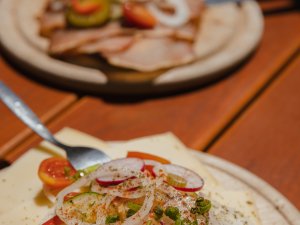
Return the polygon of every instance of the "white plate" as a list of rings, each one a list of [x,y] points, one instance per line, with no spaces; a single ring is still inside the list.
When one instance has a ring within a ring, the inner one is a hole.
[[[221,77],[233,67],[238,65],[243,60],[250,55],[260,41],[263,30],[263,17],[260,9],[256,2],[251,0],[245,1],[238,7],[234,5],[238,14],[236,18],[233,35],[227,36],[226,43],[220,43],[212,44],[209,42],[216,41],[213,37],[204,35],[203,40],[201,58],[197,61],[187,65],[164,71],[151,73],[143,73],[117,69],[112,67],[103,66],[98,69],[81,66],[57,60],[48,56],[46,52],[47,46],[47,40],[38,36],[38,23],[36,18],[46,0],[2,0],[0,3],[0,40],[2,45],[10,57],[22,67],[36,76],[52,83],[81,90],[99,93],[130,94],[144,94],[173,91],[190,88],[202,84],[206,83]],[[218,20],[222,22],[223,13],[219,13],[219,18],[215,18],[215,22],[209,15],[206,20],[208,25],[206,29],[214,29],[217,31],[228,32],[228,27],[224,26],[218,27]],[[227,4],[219,6],[209,6],[206,12],[211,12],[218,7],[227,9]],[[222,35],[217,33],[216,37]]]
[[[227,161],[211,155],[192,150],[191,153],[196,157],[191,157],[186,152],[185,147],[174,135],[164,134],[134,140],[129,143],[115,142],[115,146],[107,148],[109,145],[95,138],[68,128],[61,131],[57,137],[62,140],[67,144],[82,145],[87,145],[101,149],[106,149],[113,158],[126,156],[126,149],[137,149],[147,152],[159,152],[162,157],[168,156],[173,162],[184,165],[189,165],[190,168],[200,168],[202,172],[202,176],[206,178],[207,183],[213,184],[214,179],[208,179],[207,175],[204,170],[207,168],[214,178],[227,190],[249,190],[252,194],[258,209],[258,213],[263,225],[300,225],[300,216],[298,210],[282,195],[268,184],[253,174]],[[33,148],[27,152],[10,167],[0,172],[0,209],[0,225],[19,225],[22,221],[26,220],[27,224],[34,225],[41,221],[45,214],[49,211],[48,204],[41,192],[42,185],[36,174],[40,161],[54,154],[62,154],[62,151],[45,143],[41,147]],[[166,149],[172,149],[172,155]]]
[[[254,195],[255,203],[258,209],[258,212],[263,225],[300,225],[300,215],[298,210],[281,194],[271,186],[267,183],[258,177],[244,169],[227,161],[217,157],[207,154],[192,150],[192,153],[200,159],[207,167],[212,174],[223,184],[229,189],[246,189],[251,191]]]

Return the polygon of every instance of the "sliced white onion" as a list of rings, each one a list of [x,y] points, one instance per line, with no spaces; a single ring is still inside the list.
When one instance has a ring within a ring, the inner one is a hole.
[[[123,225],[138,225],[142,224],[142,222],[149,213],[153,205],[155,195],[154,194],[155,188],[155,184],[151,183],[147,188],[146,186],[146,191],[145,198],[143,204],[139,210],[132,216],[128,218],[124,221]]]
[[[67,225],[101,225],[105,224],[105,219],[107,215],[108,211],[107,211],[112,201],[117,197],[133,199],[144,197],[144,201],[140,209],[132,216],[126,219],[122,224],[127,225],[137,225],[142,224],[152,208],[155,196],[155,189],[159,189],[172,199],[179,199],[183,193],[175,190],[176,189],[187,192],[200,190],[204,183],[201,177],[189,169],[179,166],[171,164],[161,164],[151,160],[144,161],[136,158],[127,158],[125,159],[118,159],[103,165],[89,175],[83,177],[61,191],[57,196],[57,203],[55,211],[56,215]],[[96,204],[100,206],[99,210],[97,212],[96,224],[92,224],[88,222],[83,221],[79,218],[75,218],[69,215],[68,214],[68,206],[64,202],[64,198],[67,194],[90,184],[92,184],[91,189],[94,192],[104,194],[102,198],[97,200]],[[183,177],[187,181],[187,185],[183,188],[171,186],[165,182],[165,178],[170,173]],[[111,177],[107,181],[112,181],[115,177],[124,178],[124,181],[120,184],[114,186],[104,187],[100,185],[96,181],[97,178],[104,178]],[[154,165],[153,171],[157,177],[154,178],[140,171],[144,168],[145,164]],[[128,179],[133,177],[133,179]]]
[[[56,199],[56,196],[57,192],[56,192],[50,188],[45,185],[43,187],[43,193],[46,197],[51,203],[55,203]]]
[[[130,179],[132,180],[128,180],[121,184],[115,186],[107,187],[101,187],[97,182],[93,182],[91,188],[92,191],[95,192],[102,194],[107,194],[123,198],[134,199],[142,197],[145,195],[145,190],[143,189],[132,190],[132,189],[140,186],[145,186],[142,184],[144,184],[143,180],[139,179]]]
[[[169,174],[174,174],[179,176],[185,179],[187,183],[185,187],[177,187],[173,185],[177,190],[189,192],[194,192],[198,191],[203,187],[204,183],[204,181],[201,176],[198,175],[198,174],[191,170],[177,165],[171,164],[166,164],[158,166],[157,166],[153,168],[153,172],[154,172],[156,176],[161,176],[163,173],[166,177]]]
[[[190,10],[186,2],[186,0],[167,0],[167,2],[173,6],[174,6],[174,14],[171,15],[164,12],[159,9],[157,5],[153,2],[147,3],[147,7],[150,11],[156,18],[161,24],[172,27],[179,27],[187,23],[190,17]]]
[[[91,173],[87,175],[82,177],[69,186],[60,191],[57,196],[57,202],[55,210],[57,216],[59,216],[59,218],[67,224],[69,225],[70,224],[69,222],[71,221],[66,221],[66,219],[63,214],[63,206],[64,198],[67,194],[72,192],[77,189],[79,189],[84,186],[88,185],[91,181],[102,175],[107,173],[107,172],[106,168],[101,166],[98,169]]]
[[[97,217],[96,224],[103,225],[101,224],[105,224],[105,222],[106,217],[105,213],[111,203],[115,198],[115,196],[107,195],[105,196],[104,196],[99,204],[104,206],[103,207],[101,211],[100,209],[97,214]]]

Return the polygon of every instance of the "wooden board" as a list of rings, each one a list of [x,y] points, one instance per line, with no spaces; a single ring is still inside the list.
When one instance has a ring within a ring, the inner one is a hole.
[[[258,211],[259,216],[263,225],[299,225],[300,218],[297,209],[283,196],[261,179],[241,168],[226,161],[208,154],[196,152],[192,150],[191,152],[195,157],[199,159],[199,163],[203,163],[206,167],[222,186],[229,190],[245,190],[250,191],[254,198]],[[39,163],[42,159],[56,153],[57,155],[57,150],[51,150],[43,145],[44,147],[33,149],[24,156],[23,160],[16,161],[16,168],[30,167],[29,171],[34,172],[34,174],[27,175],[32,179],[37,180],[37,176],[35,173]],[[91,137],[80,134],[76,134],[76,144],[87,145],[104,148],[103,142],[96,142],[96,140],[90,140]],[[35,196],[35,192],[40,190],[40,184],[38,181],[36,185],[32,186],[29,196],[22,196],[23,202],[30,201],[30,196]],[[65,130],[58,136],[66,141],[72,143],[72,135],[75,131]],[[29,215],[31,216],[25,220],[38,222],[41,218],[36,215]],[[6,225],[10,224],[10,221],[2,221],[1,225]],[[33,207],[45,207],[45,204],[40,204]],[[16,176],[19,170],[14,170],[13,174]],[[3,177],[6,170],[0,172]],[[122,144],[121,142],[117,142],[117,144]],[[20,176],[23,171],[20,170]],[[12,224],[16,224],[15,220]],[[23,193],[28,193],[27,190]],[[48,206],[46,210],[49,211]],[[25,211],[31,211],[27,209]]]
[[[37,33],[38,27],[36,17],[40,9],[43,5],[43,1],[35,0],[2,0],[0,10],[0,38],[3,46],[17,62],[34,74],[46,80],[66,86],[88,91],[124,94],[156,93],[188,88],[211,81],[221,76],[232,67],[237,65],[251,53],[258,43],[261,37],[263,28],[263,20],[261,12],[255,1],[246,1],[239,7],[235,6],[238,13],[235,23],[233,35],[228,35],[224,37],[226,42],[211,44],[209,43],[214,40],[213,36],[203,36],[204,43],[202,45],[203,49],[200,59],[194,63],[168,70],[151,73],[142,73],[129,70],[122,70],[112,67],[100,66],[100,70],[76,65],[60,61],[49,57],[45,52],[47,45],[47,41],[38,37]],[[211,24],[205,29],[209,30],[214,24],[218,24],[218,20],[222,20],[222,18],[215,18],[216,22],[209,16],[203,16],[208,20],[206,24]],[[224,7],[226,12],[227,3],[223,6],[214,6],[208,7],[207,14],[211,11],[218,7]],[[214,26],[215,31],[222,30],[225,32],[227,27],[222,27]],[[224,15],[219,12],[219,17]]]
[[[192,153],[197,157],[206,165],[209,170],[217,179],[220,182],[226,187],[230,189],[243,189],[250,190],[254,195],[254,199],[256,200],[256,204],[260,218],[262,221],[262,225],[300,225],[300,216],[299,212],[286,198],[267,183],[258,177],[246,170],[238,166],[220,158],[207,154],[195,151]]]

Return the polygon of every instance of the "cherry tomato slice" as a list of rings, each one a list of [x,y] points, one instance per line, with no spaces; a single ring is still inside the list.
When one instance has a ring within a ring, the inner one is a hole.
[[[159,162],[163,164],[168,164],[172,163],[170,161],[166,159],[152,154],[140,152],[134,151],[130,151],[127,153],[127,157],[132,158],[138,158],[142,159],[153,160]]]
[[[88,14],[92,13],[101,9],[101,6],[100,1],[90,0],[72,0],[71,3],[72,3],[72,7],[74,10],[76,12],[80,14]]]
[[[145,165],[145,170],[147,170],[150,174],[151,176],[155,177],[155,174],[153,170],[154,166],[152,165]]]
[[[60,220],[60,218],[58,216],[54,216],[54,217],[50,219],[41,225],[64,225],[64,222]]]
[[[127,22],[132,25],[142,28],[152,28],[156,25],[157,21],[155,17],[142,5],[140,4],[136,4],[129,2],[123,4],[123,14],[126,21]]]
[[[43,183],[49,187],[56,188],[62,188],[67,186],[71,184],[74,180],[72,177],[76,172],[76,171],[72,166],[69,161],[63,158],[57,157],[52,157],[42,161],[39,167],[38,174]]]

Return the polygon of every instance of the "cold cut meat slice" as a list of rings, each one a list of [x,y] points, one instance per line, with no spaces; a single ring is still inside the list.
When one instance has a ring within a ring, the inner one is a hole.
[[[128,29],[121,28],[120,23],[111,23],[103,27],[95,29],[75,30],[66,30],[58,31],[53,34],[50,39],[50,43],[49,50],[50,54],[59,55],[67,52],[79,47],[80,46],[87,43],[99,40],[100,39],[106,38],[130,32]]]
[[[128,48],[133,43],[135,39],[134,36],[115,36],[117,37],[112,37],[105,39],[101,39],[97,41],[85,44],[76,49],[76,52],[84,54],[102,53],[106,53],[117,52],[122,51]]]
[[[104,55],[111,64],[117,66],[135,69],[141,71],[151,71],[170,67],[177,66],[188,63],[194,60],[195,57],[192,46],[189,42],[171,39],[173,38],[142,38],[136,41],[134,45],[122,52],[105,54]]]
[[[55,30],[65,28],[66,24],[65,17],[63,12],[46,12],[39,17],[40,23],[40,34],[45,37],[49,37]]]

